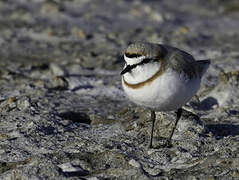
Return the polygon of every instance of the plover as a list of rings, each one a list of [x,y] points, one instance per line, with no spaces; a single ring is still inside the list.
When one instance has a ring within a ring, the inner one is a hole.
[[[129,99],[138,105],[146,107],[151,110],[152,127],[149,148],[152,148],[152,144],[154,125],[156,116],[155,111],[170,111],[177,110],[177,117],[172,131],[169,140],[171,140],[178,122],[182,113],[182,106],[186,104],[196,93],[200,87],[201,80],[202,76],[208,68],[210,64],[210,60],[201,60],[197,61],[188,53],[177,48],[166,45],[143,42],[137,42],[129,45],[124,54],[124,59],[126,63],[121,73],[122,77],[122,86]]]

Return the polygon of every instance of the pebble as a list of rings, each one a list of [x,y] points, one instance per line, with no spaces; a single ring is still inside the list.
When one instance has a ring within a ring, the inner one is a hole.
[[[58,165],[58,166],[62,171],[62,172],[66,173],[70,175],[70,174],[74,175],[73,174],[83,175],[82,176],[89,174],[90,173],[79,166],[81,165],[71,165],[73,164],[69,162],[67,163],[66,163]]]
[[[85,179],[89,180],[99,180],[99,178],[95,177],[92,177],[88,178]]]
[[[140,163],[133,159],[132,158],[129,162],[130,165],[134,167],[139,168],[141,166]]]
[[[30,105],[31,107],[30,98],[26,97],[23,97],[17,100],[17,107],[21,110],[25,110],[29,109]]]
[[[68,162],[69,163],[65,163],[57,166],[60,168],[62,168],[60,169],[64,172],[73,172],[82,171],[82,168],[78,167],[73,167],[73,165],[72,164]]]
[[[56,76],[53,80],[53,87],[59,89],[67,89],[69,85],[68,86],[68,81],[62,76]]]
[[[65,75],[65,71],[64,70],[60,65],[53,63],[51,63],[49,67],[51,71],[54,76],[64,76]]]

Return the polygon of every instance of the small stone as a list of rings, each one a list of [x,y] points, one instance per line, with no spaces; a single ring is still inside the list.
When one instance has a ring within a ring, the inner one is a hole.
[[[46,3],[42,3],[41,7],[40,8],[40,13],[46,15],[54,15],[58,13],[59,11],[58,7],[53,3],[49,3],[48,0]]]
[[[212,176],[211,176],[206,179],[210,180],[214,180],[216,179]],[[198,178],[195,177],[194,179],[196,180]]]
[[[113,115],[108,115],[107,118],[112,120],[115,119]]]
[[[63,68],[57,64],[53,63],[51,63],[50,66],[49,65],[51,71],[54,76],[64,76],[65,74],[65,72]]]
[[[100,180],[96,177],[91,177],[89,178],[85,178],[88,180]]]
[[[31,107],[30,99],[27,97],[22,97],[24,98],[20,98],[17,102],[17,105],[18,109],[22,110],[26,110],[29,109],[30,105]]]
[[[5,150],[4,149],[0,149],[0,155],[5,153]]]
[[[43,88],[45,87],[45,82],[42,80],[38,80],[34,81],[34,84],[36,87]]]
[[[8,138],[8,135],[4,133],[5,134],[1,134],[0,137],[0,139],[3,139],[4,140]]]
[[[196,180],[198,179],[194,176],[190,175],[187,177],[187,180]]]
[[[1,102],[0,111],[4,112],[8,112],[16,108],[17,107],[16,103],[17,99],[14,95],[13,97],[11,97],[2,103]]]
[[[71,176],[72,175],[82,175],[80,176],[88,175],[89,173],[88,171],[83,169],[80,165],[73,165],[69,162],[67,163],[66,163],[58,165],[58,166],[62,171],[63,173],[67,173],[66,174]]]
[[[15,97],[10,97],[8,100],[8,104],[11,104],[15,102],[16,101],[16,97],[14,96]]]
[[[60,168],[62,168],[60,169],[64,172],[75,172],[83,170],[81,168],[73,167],[71,163],[65,163],[57,166]]]
[[[76,37],[82,39],[86,39],[87,35],[85,32],[84,30],[83,32],[83,30],[76,27],[73,27],[72,30],[72,34]]]
[[[21,135],[19,132],[15,131],[14,131],[8,134],[8,140],[11,140],[16,139],[22,136]]]
[[[232,174],[232,176],[238,178],[239,176],[239,171],[238,170],[234,170]]]
[[[184,35],[189,33],[190,30],[189,27],[185,26],[181,27],[176,31],[177,36],[178,35],[180,35],[184,34]]]
[[[130,165],[134,167],[139,168],[140,167],[140,163],[133,159],[132,158],[129,162]]]
[[[63,89],[63,90],[68,88],[68,81],[62,76],[58,76],[54,78],[53,81],[53,87],[59,89]]]

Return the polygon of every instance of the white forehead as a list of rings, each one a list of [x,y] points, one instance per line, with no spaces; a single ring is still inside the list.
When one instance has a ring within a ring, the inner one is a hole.
[[[127,65],[131,65],[140,63],[142,60],[146,58],[146,56],[143,56],[130,58],[124,55],[124,60],[126,61]]]

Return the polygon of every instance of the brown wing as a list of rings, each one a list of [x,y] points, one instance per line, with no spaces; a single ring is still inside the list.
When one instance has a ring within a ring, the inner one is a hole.
[[[180,73],[185,73],[188,77],[190,79],[194,78],[199,77],[199,73],[196,62],[192,55],[189,54],[176,48],[173,48],[169,47],[168,50],[168,55],[166,56],[167,60],[165,67],[168,68],[170,67],[171,68]]]

